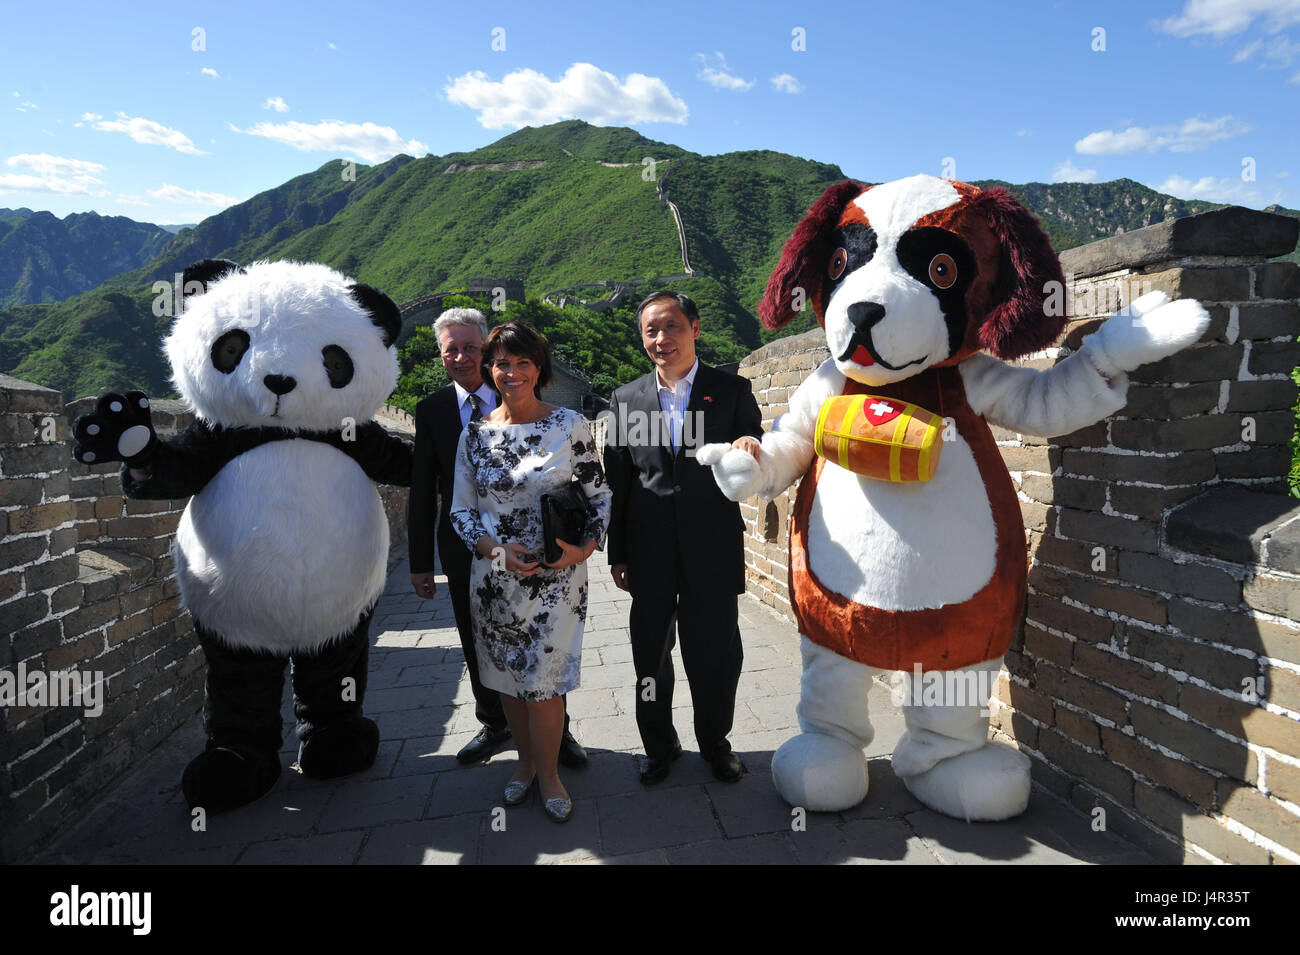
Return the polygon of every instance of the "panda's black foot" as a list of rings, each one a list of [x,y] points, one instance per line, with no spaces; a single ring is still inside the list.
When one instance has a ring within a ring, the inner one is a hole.
[[[74,458],[85,464],[97,464],[112,461],[126,461],[130,466],[143,467],[150,460],[158,440],[152,425],[149,399],[141,392],[129,391],[124,394],[108,393],[99,398],[95,411],[79,416],[73,424]]]
[[[278,753],[256,755],[225,747],[218,746],[206,750],[191,761],[183,773],[182,790],[190,809],[201,807],[210,814],[220,813],[246,805],[261,797],[273,787],[281,770]]]
[[[360,715],[343,721],[315,729],[301,745],[298,764],[304,774],[316,778],[332,778],[357,772],[370,767],[376,759],[379,742],[378,726],[371,720]]]

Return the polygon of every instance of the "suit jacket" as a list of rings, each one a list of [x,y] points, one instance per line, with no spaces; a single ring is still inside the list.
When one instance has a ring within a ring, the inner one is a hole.
[[[418,403],[416,409],[416,436],[408,510],[408,544],[411,574],[431,572],[435,570],[435,552],[441,551],[443,570],[450,578],[468,581],[472,554],[453,529],[449,516],[454,490],[456,452],[462,427],[455,384],[449,384]]]
[[[690,452],[704,443],[730,442],[742,436],[762,437],[761,416],[749,380],[700,363],[691,391],[681,445],[674,455],[659,402],[656,371],[616,389],[607,433],[606,472],[614,495],[608,545],[610,562],[628,564],[629,586],[634,595],[668,594],[680,590],[742,593],[745,588],[742,521],[738,504],[727,499],[718,488],[711,469],[698,463]],[[702,428],[692,427],[702,416]]]

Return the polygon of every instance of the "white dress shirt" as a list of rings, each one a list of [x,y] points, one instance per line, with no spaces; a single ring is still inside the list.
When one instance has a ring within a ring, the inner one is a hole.
[[[697,372],[699,363],[697,358],[686,375],[672,387],[665,384],[657,368],[656,373],[659,403],[669,425],[670,438],[674,455],[681,445],[684,419],[689,402],[694,378]]]
[[[473,409],[472,405],[468,400],[470,392],[459,383],[453,381],[457,396],[461,423],[463,427],[467,425],[471,417]],[[473,393],[480,398],[481,415],[485,417],[497,407],[497,395],[485,383],[481,383],[478,389]]]

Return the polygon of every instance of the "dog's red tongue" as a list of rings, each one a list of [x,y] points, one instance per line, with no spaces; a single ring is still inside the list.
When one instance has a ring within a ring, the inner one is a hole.
[[[860,344],[856,348],[851,357],[853,362],[863,366],[870,366],[874,364],[874,360],[865,346]]]

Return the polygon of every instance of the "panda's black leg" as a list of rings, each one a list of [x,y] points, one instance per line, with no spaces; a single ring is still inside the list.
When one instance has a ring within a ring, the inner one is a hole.
[[[283,693],[285,658],[242,648],[231,647],[195,620],[195,628],[209,666],[205,685],[204,724],[208,738],[206,749],[187,766],[181,785],[190,808],[202,807],[211,814],[244,806],[265,794],[273,786],[281,770],[279,751],[282,740],[281,698]]]
[[[363,770],[372,765],[377,755],[379,736],[377,725],[362,714],[367,675],[370,625],[374,610],[373,606],[363,613],[355,628],[348,634],[331,642],[313,654],[294,654],[293,661],[294,708],[297,719],[296,732],[300,740],[299,766],[304,774],[318,778],[331,778]]]

